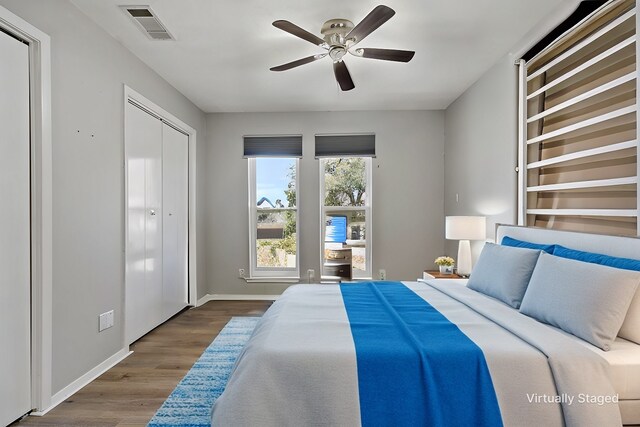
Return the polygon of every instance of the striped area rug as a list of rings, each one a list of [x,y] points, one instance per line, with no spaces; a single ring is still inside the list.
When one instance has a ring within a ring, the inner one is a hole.
[[[235,362],[260,318],[256,317],[233,317],[196,362],[149,422],[148,426],[210,426],[212,405],[223,391]]]

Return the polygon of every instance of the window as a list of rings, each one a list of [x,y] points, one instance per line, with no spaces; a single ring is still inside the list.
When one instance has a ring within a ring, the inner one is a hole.
[[[260,157],[249,159],[250,207],[250,271],[251,277],[299,277],[298,237],[297,228],[298,218],[297,199],[297,180],[298,158],[276,158]]]
[[[302,155],[302,135],[276,135],[272,136],[244,136],[244,156],[249,162],[249,204],[250,278],[299,278],[299,256],[298,252],[299,242],[297,229],[298,219],[298,184],[297,180],[299,159]]]
[[[332,275],[324,268],[327,250],[350,248],[352,259],[352,275],[354,279],[372,277],[371,252],[371,171],[372,158],[368,157],[341,157],[337,158],[321,158],[320,163],[321,199],[321,251],[323,270],[322,275],[326,277]]]
[[[568,230],[637,236],[640,231],[638,219],[639,197],[638,172],[640,167],[637,160],[638,151],[636,53],[636,18],[633,0],[609,2],[556,40],[527,62],[521,61],[520,78],[520,95],[519,224]]]

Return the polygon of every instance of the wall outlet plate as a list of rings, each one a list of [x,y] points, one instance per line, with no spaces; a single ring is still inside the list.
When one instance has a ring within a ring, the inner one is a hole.
[[[386,280],[386,270],[382,269],[380,269],[379,272],[379,280]]]
[[[310,284],[314,279],[315,277],[315,273],[314,269],[308,269],[307,272],[308,280]]]
[[[245,269],[241,268],[239,268],[238,271],[239,278],[245,278]]]
[[[106,329],[110,328],[114,326],[114,310],[110,310],[110,311],[103,313],[99,315],[99,332],[101,332]]]

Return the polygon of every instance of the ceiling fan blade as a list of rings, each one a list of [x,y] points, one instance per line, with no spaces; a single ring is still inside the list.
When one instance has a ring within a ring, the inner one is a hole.
[[[348,39],[354,39],[354,44],[359,42],[372,32],[378,28],[392,17],[396,12],[392,9],[383,5],[379,5],[372,10],[360,23],[355,26],[345,38]]]
[[[415,53],[414,51],[399,50],[391,49],[365,48],[359,48],[355,50],[354,55],[372,59],[392,61],[403,62],[408,62],[414,57]]]
[[[321,46],[326,46],[326,42],[322,39],[290,22],[285,20],[278,20],[273,22],[273,26],[316,45]]]
[[[310,63],[327,56],[327,53],[320,54],[314,55],[294,61],[278,66],[270,68],[271,71],[283,71],[287,70],[306,64]]]
[[[333,63],[334,72],[336,79],[340,86],[342,91],[347,91],[351,90],[355,88],[353,81],[345,63],[341,60]]]

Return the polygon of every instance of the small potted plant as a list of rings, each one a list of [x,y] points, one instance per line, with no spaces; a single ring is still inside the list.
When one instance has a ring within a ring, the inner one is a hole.
[[[439,270],[441,274],[452,274],[453,272],[453,267],[456,261],[452,258],[447,256],[441,256],[439,257],[434,260],[435,264],[439,266]]]

